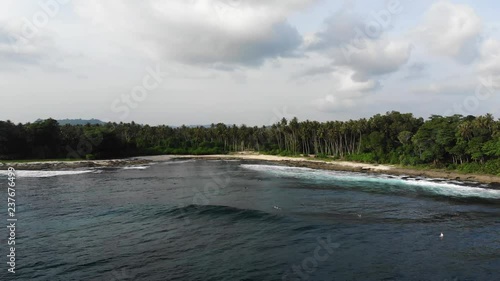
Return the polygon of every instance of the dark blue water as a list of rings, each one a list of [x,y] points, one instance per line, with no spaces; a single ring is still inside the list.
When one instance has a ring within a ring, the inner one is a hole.
[[[114,169],[91,171],[85,174],[65,175],[20,172],[17,182],[17,212],[16,275],[7,272],[7,229],[1,237],[0,246],[4,261],[0,273],[1,280],[301,280],[500,280],[500,190],[489,187],[451,182],[321,171],[277,166],[259,163],[216,161],[189,161],[156,164],[144,169]],[[0,175],[1,201],[6,202],[7,177]],[[5,203],[0,218],[6,223],[7,207]],[[438,238],[443,231],[444,239]]]

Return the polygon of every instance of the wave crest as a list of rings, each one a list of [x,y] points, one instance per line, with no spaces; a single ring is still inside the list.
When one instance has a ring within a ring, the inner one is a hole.
[[[218,205],[199,205],[192,204],[184,206],[172,208],[161,212],[156,215],[168,215],[173,216],[177,218],[183,218],[187,216],[199,216],[222,217],[227,217],[234,220],[251,220],[272,221],[279,220],[281,217],[269,213],[257,210],[249,209],[241,209],[233,207]]]
[[[76,175],[90,173],[94,172],[94,170],[85,170],[63,171],[46,171],[26,170],[16,170],[16,177],[21,178],[43,178],[59,176]],[[0,175],[6,176],[8,175],[8,171],[0,171]]]
[[[500,200],[500,190],[483,187],[472,186],[454,181],[446,181],[434,179],[412,178],[401,176],[378,175],[350,172],[346,172],[323,170],[317,170],[309,168],[270,165],[248,164],[242,164],[241,167],[247,169],[270,174],[277,176],[290,177],[300,179],[304,179],[327,183],[333,183],[340,187],[355,188],[361,189],[366,191],[420,193],[429,195],[459,198],[465,198],[488,199]]]

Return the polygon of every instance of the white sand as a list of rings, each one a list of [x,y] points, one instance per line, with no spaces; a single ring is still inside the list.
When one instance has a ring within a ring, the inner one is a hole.
[[[321,163],[333,165],[357,168],[367,169],[377,171],[385,171],[389,170],[393,168],[393,166],[387,165],[379,165],[360,163],[351,162],[343,161],[332,161],[316,160],[303,157],[290,157],[270,155],[265,155],[253,153],[238,153],[240,154],[217,155],[168,155],[154,156],[136,157],[136,158],[148,160],[153,161],[168,161],[173,159],[194,158],[202,159],[207,158],[211,159],[215,158],[235,160],[237,159],[250,160],[277,161],[275,162],[284,161],[307,162],[317,163]]]

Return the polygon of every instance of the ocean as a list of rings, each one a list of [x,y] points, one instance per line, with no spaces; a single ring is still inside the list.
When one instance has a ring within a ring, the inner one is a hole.
[[[0,280],[198,280],[202,281],[245,280],[500,280],[500,189],[496,186],[444,180],[317,170],[284,166],[255,161],[182,160],[156,163],[146,166],[68,171],[18,171],[16,185],[16,274],[8,272],[8,230],[4,227],[0,248],[3,258]],[[7,176],[4,170],[0,174],[0,201],[4,203],[0,216],[7,226]]]

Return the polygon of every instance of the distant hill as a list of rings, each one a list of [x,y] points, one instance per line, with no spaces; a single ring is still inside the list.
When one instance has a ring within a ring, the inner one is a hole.
[[[90,125],[99,124],[104,124],[106,123],[102,121],[97,119],[92,119],[88,120],[84,119],[61,119],[63,120],[58,120],[56,121],[60,124],[58,125],[67,125],[65,124],[74,125],[81,125],[92,124]]]

